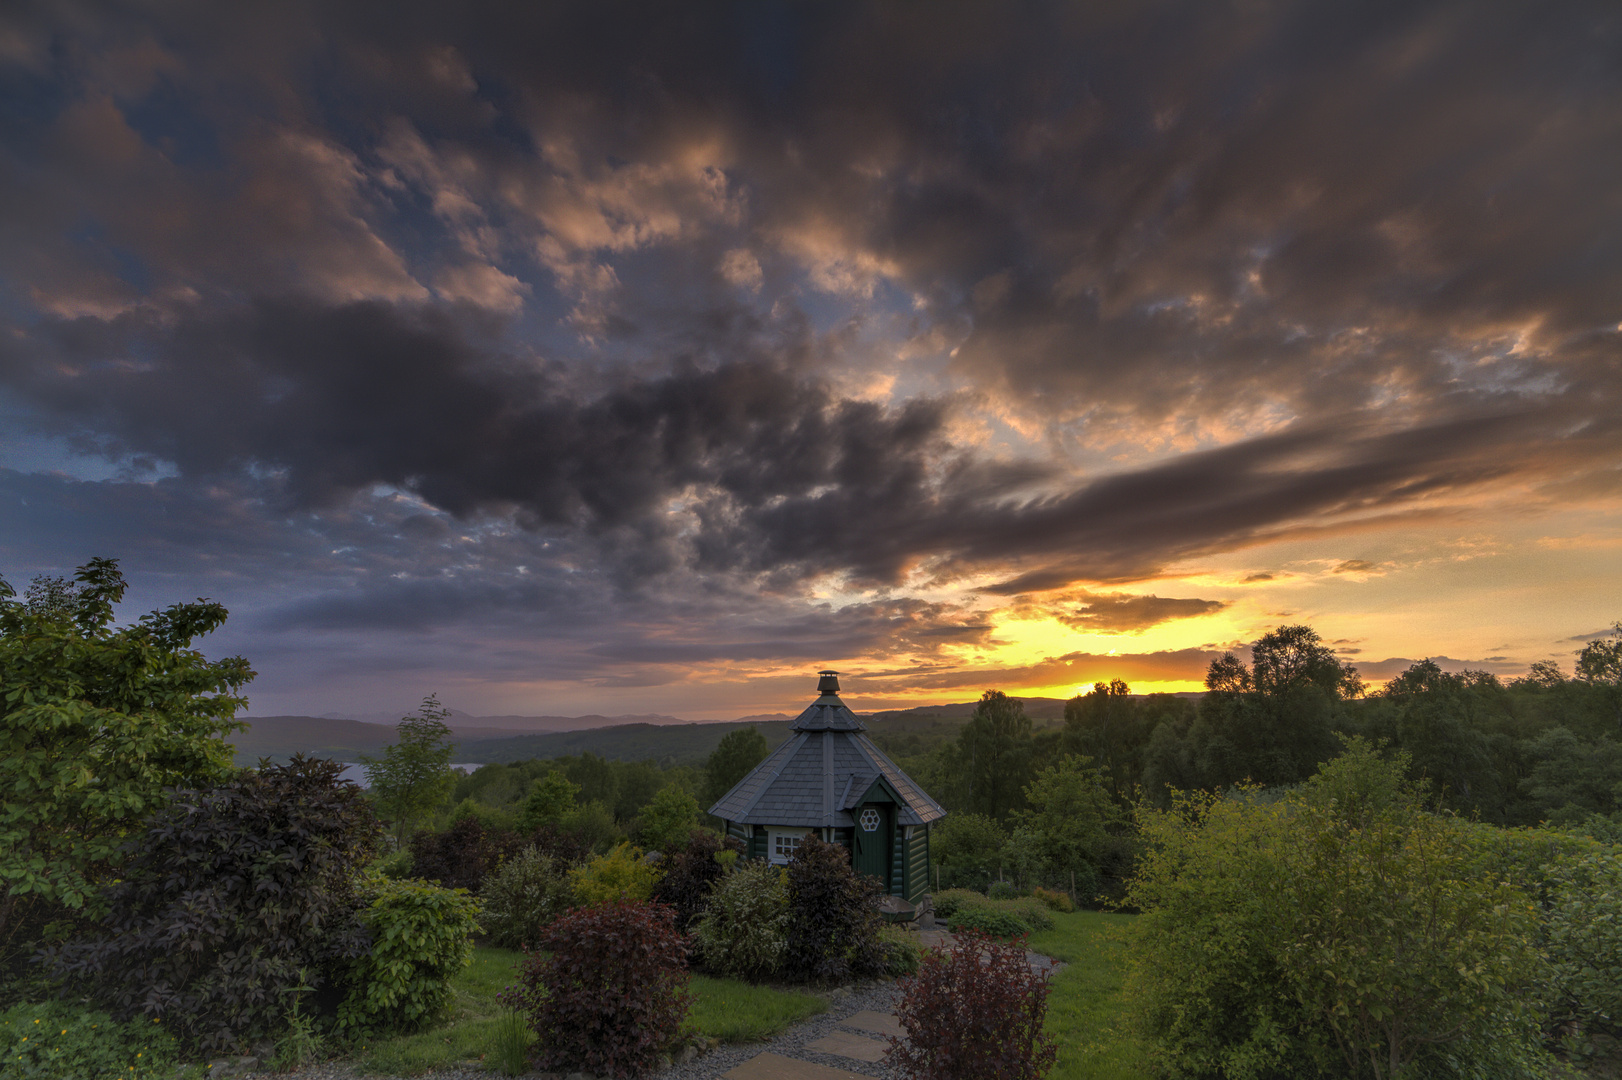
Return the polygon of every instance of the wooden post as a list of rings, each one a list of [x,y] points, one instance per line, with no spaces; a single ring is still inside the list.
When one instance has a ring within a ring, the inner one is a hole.
[[[1070,895],[1072,900],[1073,906],[1079,906],[1076,895],[1074,870],[1072,868],[1070,872]]]

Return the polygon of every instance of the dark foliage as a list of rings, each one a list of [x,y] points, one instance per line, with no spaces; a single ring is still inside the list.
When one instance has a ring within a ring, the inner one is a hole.
[[[372,857],[380,828],[358,787],[338,780],[342,764],[297,756],[290,764],[245,773],[205,791],[183,791],[131,841],[122,879],[108,890],[109,912],[97,937],[71,943],[46,954],[54,973],[123,1019],[139,1016],[162,1019],[178,1036],[208,1051],[229,1050],[278,1033],[301,985],[316,987],[316,1008],[333,1008],[340,991],[333,977],[368,949],[369,937],[356,912],[355,869]]]
[[[654,889],[653,900],[669,905],[676,911],[676,925],[685,932],[704,912],[706,901],[715,882],[725,875],[725,869],[714,857],[724,849],[743,853],[744,845],[734,838],[721,838],[707,830],[694,830],[687,846],[674,854],[666,861],[666,872]]]
[[[901,1074],[920,1080],[1035,1080],[1050,1069],[1056,1058],[1056,1046],[1042,1031],[1048,991],[1046,974],[1032,971],[1022,943],[1002,944],[971,930],[962,933],[950,951],[932,950],[924,957],[917,975],[902,982],[903,999],[896,1015],[907,1034],[906,1040],[891,1037],[888,1064]]]
[[[543,952],[529,954],[518,985],[503,996],[506,1003],[527,1014],[539,1038],[532,1063],[537,1069],[564,1072],[583,1070],[598,1076],[631,1077],[653,1070],[661,1052],[675,1042],[693,997],[687,992],[686,937],[675,928],[674,911],[665,905],[632,901],[615,901],[575,910],[543,929],[538,943]]]
[[[846,848],[806,836],[787,866],[790,913],[787,944],[782,970],[787,977],[819,982],[834,983],[883,973],[888,965],[879,934],[883,924],[875,906],[881,892],[878,881],[853,871]]]
[[[564,864],[581,863],[591,853],[577,839],[553,826],[544,825],[528,833],[506,829],[486,829],[475,817],[459,818],[444,832],[420,831],[411,840],[412,865],[411,876],[440,883],[448,888],[465,888],[477,894],[486,877],[530,846]]]

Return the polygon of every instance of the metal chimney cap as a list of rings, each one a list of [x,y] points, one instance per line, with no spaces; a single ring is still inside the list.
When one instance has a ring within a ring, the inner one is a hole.
[[[838,672],[830,670],[819,671],[819,682],[817,687],[819,694],[837,694],[840,689],[838,678]]]

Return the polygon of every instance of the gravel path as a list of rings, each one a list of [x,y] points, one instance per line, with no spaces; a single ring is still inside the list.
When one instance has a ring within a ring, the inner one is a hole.
[[[845,1019],[866,1009],[891,1014],[899,1002],[899,987],[895,981],[883,980],[834,991],[827,1012],[794,1025],[765,1042],[725,1044],[685,1064],[677,1064],[649,1075],[655,1080],[711,1080],[763,1052],[772,1052],[833,1067],[847,1072],[895,1080],[896,1074],[880,1065],[805,1049],[806,1045],[837,1030]],[[255,1072],[235,1074],[243,1080],[357,1080],[364,1075],[345,1063],[327,1063],[295,1073]],[[421,1075],[417,1080],[489,1080],[502,1074],[475,1066],[438,1069]],[[1052,971],[1061,966],[1043,955],[1028,953],[1033,969]],[[525,1075],[533,1078],[542,1075],[534,1072]]]
[[[843,1019],[863,1010],[894,1011],[900,995],[894,981],[879,981],[836,992],[827,1012],[794,1025],[768,1041],[723,1045],[686,1064],[678,1064],[649,1075],[654,1080],[710,1080],[763,1052],[770,1051],[876,1077],[890,1076],[881,1066],[802,1049],[804,1045],[832,1032]],[[234,1074],[242,1080],[357,1080],[364,1075],[347,1063],[332,1061],[294,1073],[278,1073],[267,1070]],[[478,1066],[442,1068],[421,1075],[415,1080],[489,1080],[502,1074]],[[525,1075],[532,1077],[542,1075],[534,1072]]]

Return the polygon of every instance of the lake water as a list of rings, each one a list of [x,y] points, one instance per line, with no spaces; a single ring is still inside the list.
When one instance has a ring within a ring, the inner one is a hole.
[[[368,787],[363,764],[355,763],[345,763],[344,769],[340,776],[340,780],[349,781],[364,789]],[[463,770],[470,773],[481,767],[483,763],[453,763],[450,767],[454,770]]]

